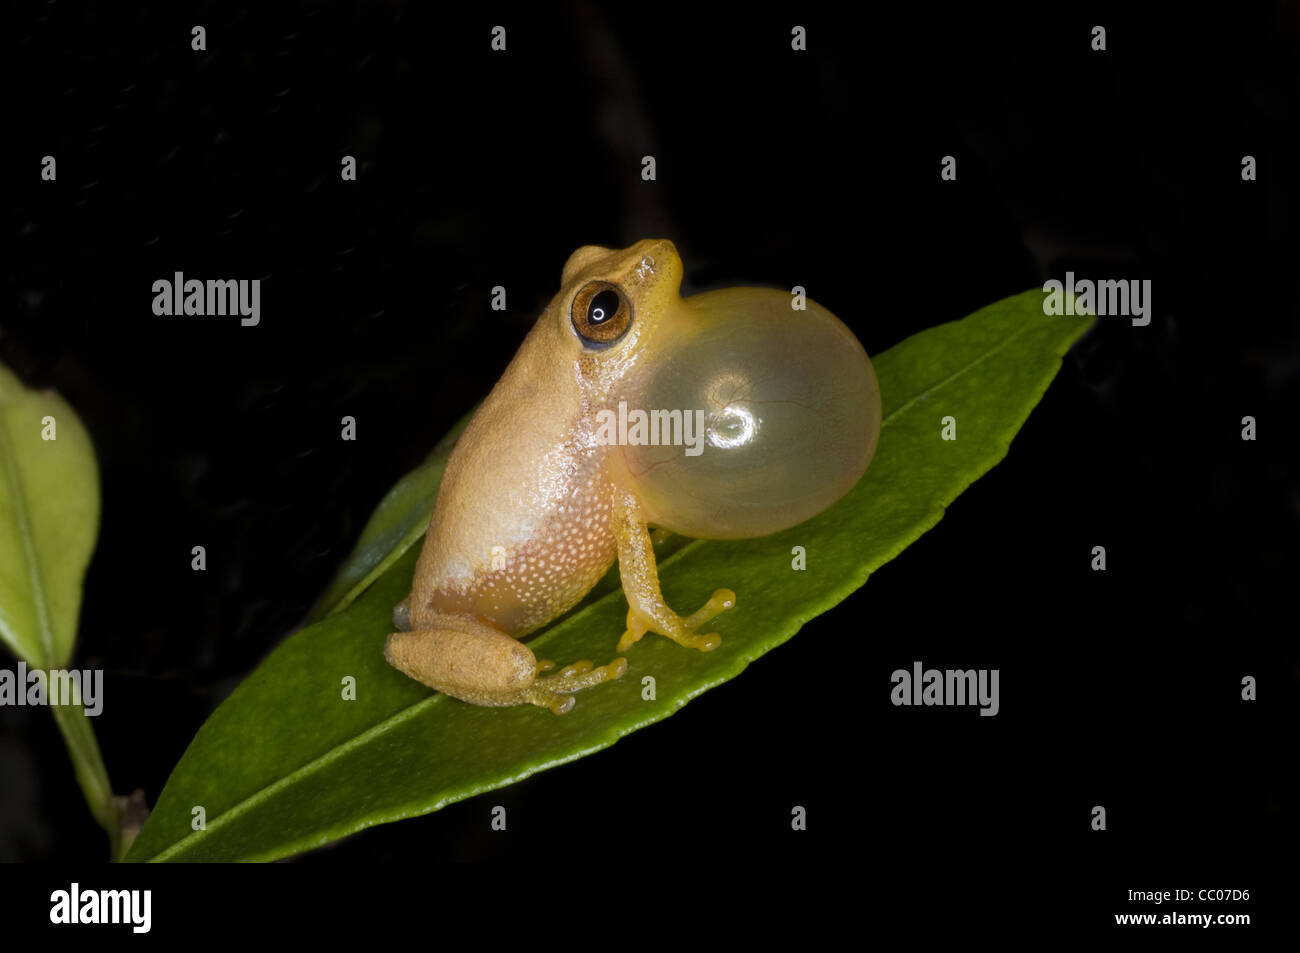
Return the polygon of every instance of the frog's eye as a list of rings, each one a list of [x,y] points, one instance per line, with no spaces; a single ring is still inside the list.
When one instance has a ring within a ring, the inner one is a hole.
[[[586,347],[594,350],[610,346],[622,337],[631,325],[633,319],[631,302],[617,286],[607,281],[591,281],[576,294],[571,307],[571,320],[574,328]]]

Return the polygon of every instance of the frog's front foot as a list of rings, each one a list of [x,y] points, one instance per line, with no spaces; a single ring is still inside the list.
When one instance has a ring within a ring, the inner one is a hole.
[[[736,602],[735,593],[728,589],[717,589],[706,603],[693,613],[685,617],[677,616],[662,602],[648,611],[633,606],[629,610],[626,623],[627,627],[617,644],[616,651],[625,651],[637,642],[648,632],[655,632],[671,639],[679,645],[710,652],[721,644],[721,637],[717,632],[698,633],[697,629],[724,611],[733,607]]]

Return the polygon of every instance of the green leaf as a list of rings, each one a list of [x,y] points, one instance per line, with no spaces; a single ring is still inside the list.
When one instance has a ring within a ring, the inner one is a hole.
[[[693,610],[719,585],[736,590],[739,604],[714,621],[724,643],[711,654],[685,650],[665,639],[649,636],[629,651],[625,677],[581,694],[573,712],[559,717],[531,706],[495,710],[468,705],[429,691],[389,667],[381,655],[393,605],[407,594],[417,553],[412,547],[346,609],[286,640],[212,715],[186,751],[127,858],[131,860],[271,860],[329,842],[369,826],[428,812],[601,749],[627,733],[671,715],[693,697],[735,676],[751,661],[788,639],[804,622],[842,600],[941,518],[944,509],[963,489],[1003,458],[1011,440],[1056,373],[1062,355],[1092,321],[1086,317],[1046,317],[1042,291],[1031,291],[987,307],[965,319],[921,332],[873,359],[884,403],[884,427],[874,461],[860,484],[827,512],[787,531],[756,541],[691,541],[660,563],[664,595],[678,610]],[[623,628],[626,605],[620,591],[597,598],[528,641],[537,654],[563,663],[584,657],[607,661]],[[788,566],[793,545],[805,546],[818,572],[793,573]],[[650,673],[657,679],[657,701],[642,701],[640,679]],[[956,417],[959,440],[940,440],[941,418]],[[191,831],[192,807],[205,807],[206,831]],[[357,700],[340,700],[344,676],[356,678]]]
[[[71,660],[81,608],[84,575],[96,543],[100,513],[99,477],[93,445],[78,415],[56,392],[28,390],[9,369],[0,364],[0,637],[21,660],[40,670],[65,669]],[[79,698],[73,704],[50,706],[71,758],[75,774],[93,816],[110,834],[116,854],[119,816],[97,741]]]
[[[56,392],[27,390],[10,370],[0,365],[0,637],[18,657],[35,667],[65,667],[72,654],[82,598],[82,581],[97,538],[100,506],[98,470],[91,440],[75,412]],[[52,428],[55,439],[42,439]]]

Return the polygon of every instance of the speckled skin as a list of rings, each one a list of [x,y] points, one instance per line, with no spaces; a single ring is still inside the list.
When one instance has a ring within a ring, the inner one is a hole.
[[[613,494],[603,466],[607,448],[584,447],[572,423],[557,414],[539,421],[537,429],[510,430],[524,446],[494,447],[475,441],[474,425],[466,429],[467,452],[450,459],[440,493],[447,492],[448,505],[436,508],[427,538],[438,541],[424,548],[416,571],[411,602],[411,624],[417,628],[427,625],[438,612],[454,612],[481,617],[515,638],[529,634],[577,603],[608,570],[617,557],[617,545],[611,526]],[[550,438],[552,447],[537,447],[540,466],[519,471],[500,466],[502,452],[521,459],[542,438]],[[507,501],[507,506],[482,505],[484,498]],[[465,487],[476,487],[474,494],[461,492]]]
[[[408,599],[393,613],[397,628],[384,650],[390,663],[421,682],[471,703],[497,706],[530,703],[563,713],[573,706],[572,692],[621,676],[627,665],[621,657],[600,668],[585,660],[544,679],[532,651],[518,641],[575,605],[618,559],[630,613],[619,651],[652,631],[707,651],[721,643],[716,633],[697,634],[700,625],[736,602],[725,588],[691,616],[680,618],[662,601],[647,523],[699,536],[736,537],[761,535],[801,521],[842,495],[866,470],[879,428],[879,398],[870,364],[856,339],[832,315],[812,303],[809,315],[791,317],[788,295],[747,288],[681,299],[681,262],[671,241],[647,240],[620,251],[586,245],[569,257],[558,292],[460,438],[447,465]],[[679,447],[604,446],[598,438],[598,415],[622,400],[668,402],[667,408],[702,407],[721,431],[729,413],[742,413],[757,426],[750,445],[691,458]],[[625,335],[606,347],[592,347],[574,327],[574,298],[595,281],[616,285],[632,316]],[[788,366],[810,367],[792,380]],[[799,348],[806,351],[802,363],[789,360]],[[726,385],[714,379],[714,362]]]

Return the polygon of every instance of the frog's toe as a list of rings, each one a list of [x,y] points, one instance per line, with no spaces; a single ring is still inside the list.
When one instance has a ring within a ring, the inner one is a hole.
[[[567,666],[555,675],[537,679],[523,693],[524,699],[532,704],[548,708],[556,714],[564,714],[573,708],[575,701],[572,693],[621,677],[626,672],[627,662],[625,658],[620,657],[603,666],[595,666],[593,662],[584,659]]]
[[[723,588],[715,591],[706,603],[699,609],[683,620],[687,628],[694,630],[704,623],[711,620],[722,612],[735,606],[736,602],[736,595],[732,590]]]
[[[409,595],[394,607],[392,615],[393,624],[396,629],[401,632],[408,631],[411,629],[409,607],[411,596]]]
[[[649,629],[648,625],[634,609],[629,609],[626,621],[626,627],[616,646],[616,651],[622,652],[627,650],[644,636]]]
[[[559,715],[565,714],[573,708],[576,703],[574,695],[534,688],[525,693],[524,697],[527,702],[536,706],[550,709],[554,714]]]
[[[722,640],[718,633],[697,633],[697,629],[724,611],[733,607],[737,601],[734,591],[725,588],[716,590],[705,604],[683,620],[683,625],[690,637],[676,639],[677,643],[705,651],[711,651],[719,646]]]

